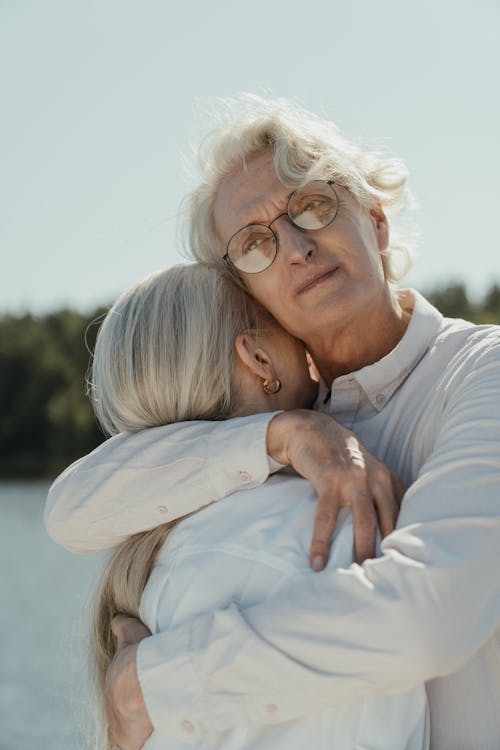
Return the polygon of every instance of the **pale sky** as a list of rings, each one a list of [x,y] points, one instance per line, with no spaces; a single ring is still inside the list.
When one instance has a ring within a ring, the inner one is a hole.
[[[500,282],[500,243],[498,237],[500,153],[500,4],[495,0],[385,0],[315,0],[314,4],[288,0],[211,0],[162,0],[0,0],[0,258],[0,313],[43,312],[66,305],[82,310],[113,300],[116,295],[152,270],[182,261],[175,238],[175,215],[182,196],[194,184],[186,166],[191,160],[191,142],[205,128],[204,112],[214,98],[247,90],[294,98],[307,108],[332,117],[347,135],[387,146],[407,163],[420,208],[416,216],[423,234],[415,267],[405,282],[424,290],[450,280],[463,280],[474,294],[480,294],[495,280]]]

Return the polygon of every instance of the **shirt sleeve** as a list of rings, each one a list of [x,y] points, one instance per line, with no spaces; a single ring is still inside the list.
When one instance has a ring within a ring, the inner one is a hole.
[[[49,535],[65,548],[75,552],[93,552],[111,547],[121,542],[130,534],[149,529],[185,515],[238,490],[257,486],[267,479],[269,472],[266,444],[267,427],[275,412],[219,422],[189,422],[154,428],[131,434],[121,434],[108,440],[91,453],[72,464],[57,478],[50,488],[45,509],[45,522]]]
[[[184,626],[143,640],[138,651],[138,674],[145,696],[155,692],[163,697],[163,721],[181,728],[187,720],[194,733],[247,725],[256,721],[279,722],[298,717],[324,706],[380,692],[402,691],[432,678],[457,672],[490,637],[500,625],[500,577],[498,573],[498,552],[500,548],[500,358],[497,346],[478,353],[474,368],[449,393],[439,431],[431,453],[405,497],[396,530],[382,542],[382,557],[343,569],[327,569],[306,582],[294,584],[266,602],[242,611],[235,606],[201,616]]]

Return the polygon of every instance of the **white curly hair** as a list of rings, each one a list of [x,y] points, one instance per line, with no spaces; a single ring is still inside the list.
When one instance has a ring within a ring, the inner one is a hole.
[[[398,283],[410,266],[412,258],[411,242],[416,232],[403,219],[406,211],[413,203],[407,184],[407,169],[401,161],[376,150],[363,147],[341,135],[334,123],[310,113],[291,101],[265,98],[251,93],[217,101],[215,116],[215,126],[198,148],[197,159],[202,176],[200,185],[184,199],[182,210],[184,241],[190,254],[198,261],[213,264],[227,272],[223,258],[225,252],[217,235],[213,212],[216,193],[222,181],[254,154],[265,149],[273,149],[276,175],[284,185],[293,189],[315,179],[332,179],[349,190],[363,206],[370,207],[380,204],[388,216],[391,227],[391,238],[388,248],[381,254],[386,280],[392,284]]]

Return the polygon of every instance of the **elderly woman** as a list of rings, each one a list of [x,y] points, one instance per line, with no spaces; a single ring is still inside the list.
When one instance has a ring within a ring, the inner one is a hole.
[[[202,419],[219,420],[277,409],[299,409],[311,406],[318,386],[310,377],[304,346],[280,326],[260,305],[213,268],[195,264],[157,273],[122,295],[110,310],[100,330],[94,354],[91,389],[95,411],[104,429],[112,434],[123,431],[133,432],[173,422]],[[104,690],[106,671],[117,647],[111,634],[111,619],[119,612],[141,617],[153,633],[183,624],[194,616],[237,605],[243,609],[269,599],[285,588],[315,575],[308,565],[308,547],[317,497],[308,482],[291,472],[279,472],[261,486],[245,492],[239,503],[229,499],[213,504],[185,518],[133,536],[115,550],[104,574],[96,605],[93,642],[99,689]],[[369,747],[375,750],[425,750],[428,740],[427,711],[423,685],[399,694],[353,699],[331,709],[327,681],[313,708],[300,684],[290,686],[294,715],[280,714],[280,708],[262,695],[262,707],[249,725],[229,731],[209,731],[197,737],[194,726],[187,717],[179,726],[160,722],[147,744],[152,749],[187,747],[268,750],[312,746],[317,749]],[[346,568],[352,563],[353,537],[349,514],[338,524],[329,567]],[[345,622],[345,636],[349,638],[349,622]]]

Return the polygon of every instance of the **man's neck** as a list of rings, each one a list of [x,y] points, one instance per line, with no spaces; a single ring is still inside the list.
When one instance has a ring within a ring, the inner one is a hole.
[[[395,292],[387,305],[381,305],[378,311],[373,310],[353,321],[342,331],[326,332],[324,336],[316,341],[307,343],[308,350],[324,382],[329,385],[338,377],[353,372],[378,361],[391,352],[403,338],[411,319],[413,308],[402,306]]]

